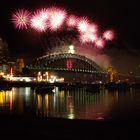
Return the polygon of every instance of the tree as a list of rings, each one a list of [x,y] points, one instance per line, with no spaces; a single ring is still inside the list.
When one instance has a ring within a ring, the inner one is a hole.
[[[7,62],[9,54],[8,47],[8,46],[7,42],[3,40],[0,38],[0,64],[3,64]]]

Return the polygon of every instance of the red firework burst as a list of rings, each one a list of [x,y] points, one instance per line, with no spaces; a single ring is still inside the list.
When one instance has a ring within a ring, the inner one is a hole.
[[[49,19],[49,15],[46,9],[43,9],[39,10],[35,13],[34,14],[31,19],[30,24],[30,26],[34,29],[39,32],[45,32],[46,31],[48,27],[47,20]]]
[[[21,29],[26,29],[29,27],[39,32],[45,32],[50,29],[51,32],[57,31],[59,30],[60,32],[63,26],[68,27],[67,30],[75,28],[78,32],[80,42],[83,43],[90,43],[95,44],[96,47],[100,49],[103,48],[104,48],[106,41],[108,41],[113,40],[115,36],[113,31],[109,30],[108,30],[103,33],[102,33],[98,31],[98,27],[94,22],[92,23],[88,18],[84,17],[80,18],[74,15],[69,15],[67,11],[64,9],[63,9],[56,7],[46,7],[46,8],[38,10],[31,15],[29,11],[24,9],[18,10],[12,15],[12,19],[11,19],[14,24],[16,28]],[[101,35],[101,38],[98,37]]]
[[[21,29],[26,29],[29,24],[30,16],[31,15],[29,11],[24,9],[21,9],[19,10],[12,15],[12,19],[11,19],[14,24],[16,28]]]
[[[96,24],[92,23],[90,25],[89,23],[88,29],[90,32],[95,33],[98,31],[98,26]]]
[[[49,16],[49,27],[51,31],[55,31],[61,28],[66,18],[67,14],[68,13],[64,10],[56,7],[50,7],[52,8],[48,8]]]
[[[80,41],[83,43],[92,43],[96,42],[96,41],[98,38],[96,34],[89,32],[87,32],[80,35]]]
[[[106,40],[113,40],[115,35],[114,36],[114,32],[110,30],[108,30],[103,33],[103,38]]]
[[[95,46],[100,49],[103,48],[104,48],[105,44],[105,41],[101,38],[99,39],[95,42]]]
[[[72,15],[68,17],[67,22],[66,22],[68,27],[75,27],[77,24],[77,17],[73,15]]]
[[[78,20],[78,23],[77,28],[80,33],[83,33],[87,31],[89,26],[89,22],[87,18],[82,18]]]

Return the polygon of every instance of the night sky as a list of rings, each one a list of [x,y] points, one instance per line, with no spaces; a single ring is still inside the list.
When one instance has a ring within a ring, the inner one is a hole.
[[[22,8],[26,8],[32,11],[42,7],[55,5],[59,7],[63,7],[69,11],[79,16],[86,16],[90,19],[94,20],[99,24],[102,29],[111,28],[115,30],[116,34],[116,39],[109,45],[112,47],[107,47],[103,51],[105,54],[110,56],[115,67],[123,71],[131,71],[132,66],[136,71],[140,58],[139,35],[140,37],[139,26],[139,12],[138,1],[134,0],[133,1],[123,0],[66,0],[23,0],[25,1],[19,0],[0,0],[0,37],[6,40],[8,44],[9,49],[11,58],[22,57],[26,59],[30,57],[30,58],[40,56],[42,53],[39,42],[31,32],[23,31],[15,29],[12,24],[10,20],[12,13],[18,9]],[[122,67],[128,63],[128,65],[124,68]]]

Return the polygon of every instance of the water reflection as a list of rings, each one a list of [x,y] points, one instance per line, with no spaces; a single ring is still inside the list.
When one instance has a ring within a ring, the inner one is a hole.
[[[13,98],[14,94],[12,91],[0,91],[0,105],[1,111],[6,110],[7,111],[11,111],[12,110],[14,97]]]
[[[8,91],[0,91],[0,113],[6,114],[9,113],[23,114],[25,110],[23,110],[27,107],[25,106],[31,106],[29,105],[31,102],[30,97],[31,93],[32,93],[30,88],[28,87],[24,88],[12,88],[12,90]]]
[[[139,90],[134,89],[130,89],[130,91],[113,91],[103,90],[98,93],[89,93],[84,90],[86,89],[79,89],[60,91],[57,87],[54,89],[54,93],[38,94],[29,87],[25,87],[27,88],[12,88],[12,90],[8,91],[0,91],[0,114],[9,114],[30,115],[34,115],[44,117],[58,117],[72,119],[84,119],[101,120],[118,116],[122,117],[122,111],[125,114],[126,111],[133,110],[140,108],[140,97]]]

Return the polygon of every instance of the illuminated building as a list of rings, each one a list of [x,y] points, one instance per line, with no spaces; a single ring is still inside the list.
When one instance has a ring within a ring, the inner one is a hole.
[[[43,82],[44,81],[48,81],[48,72],[45,72],[42,77]]]
[[[42,81],[42,76],[41,72],[38,72],[37,77],[37,81],[40,82]]]
[[[8,66],[6,64],[2,64],[1,66],[0,64],[0,72],[8,73],[7,72]]]
[[[40,70],[37,74],[37,81],[40,82],[47,82],[51,83],[58,82],[64,82],[64,78],[62,77],[59,78],[59,77],[53,74],[50,74],[50,73],[46,71],[47,72],[41,73]]]
[[[24,63],[24,59],[17,59],[16,64],[16,69],[17,73],[22,73],[22,69],[24,68],[25,64]]]

